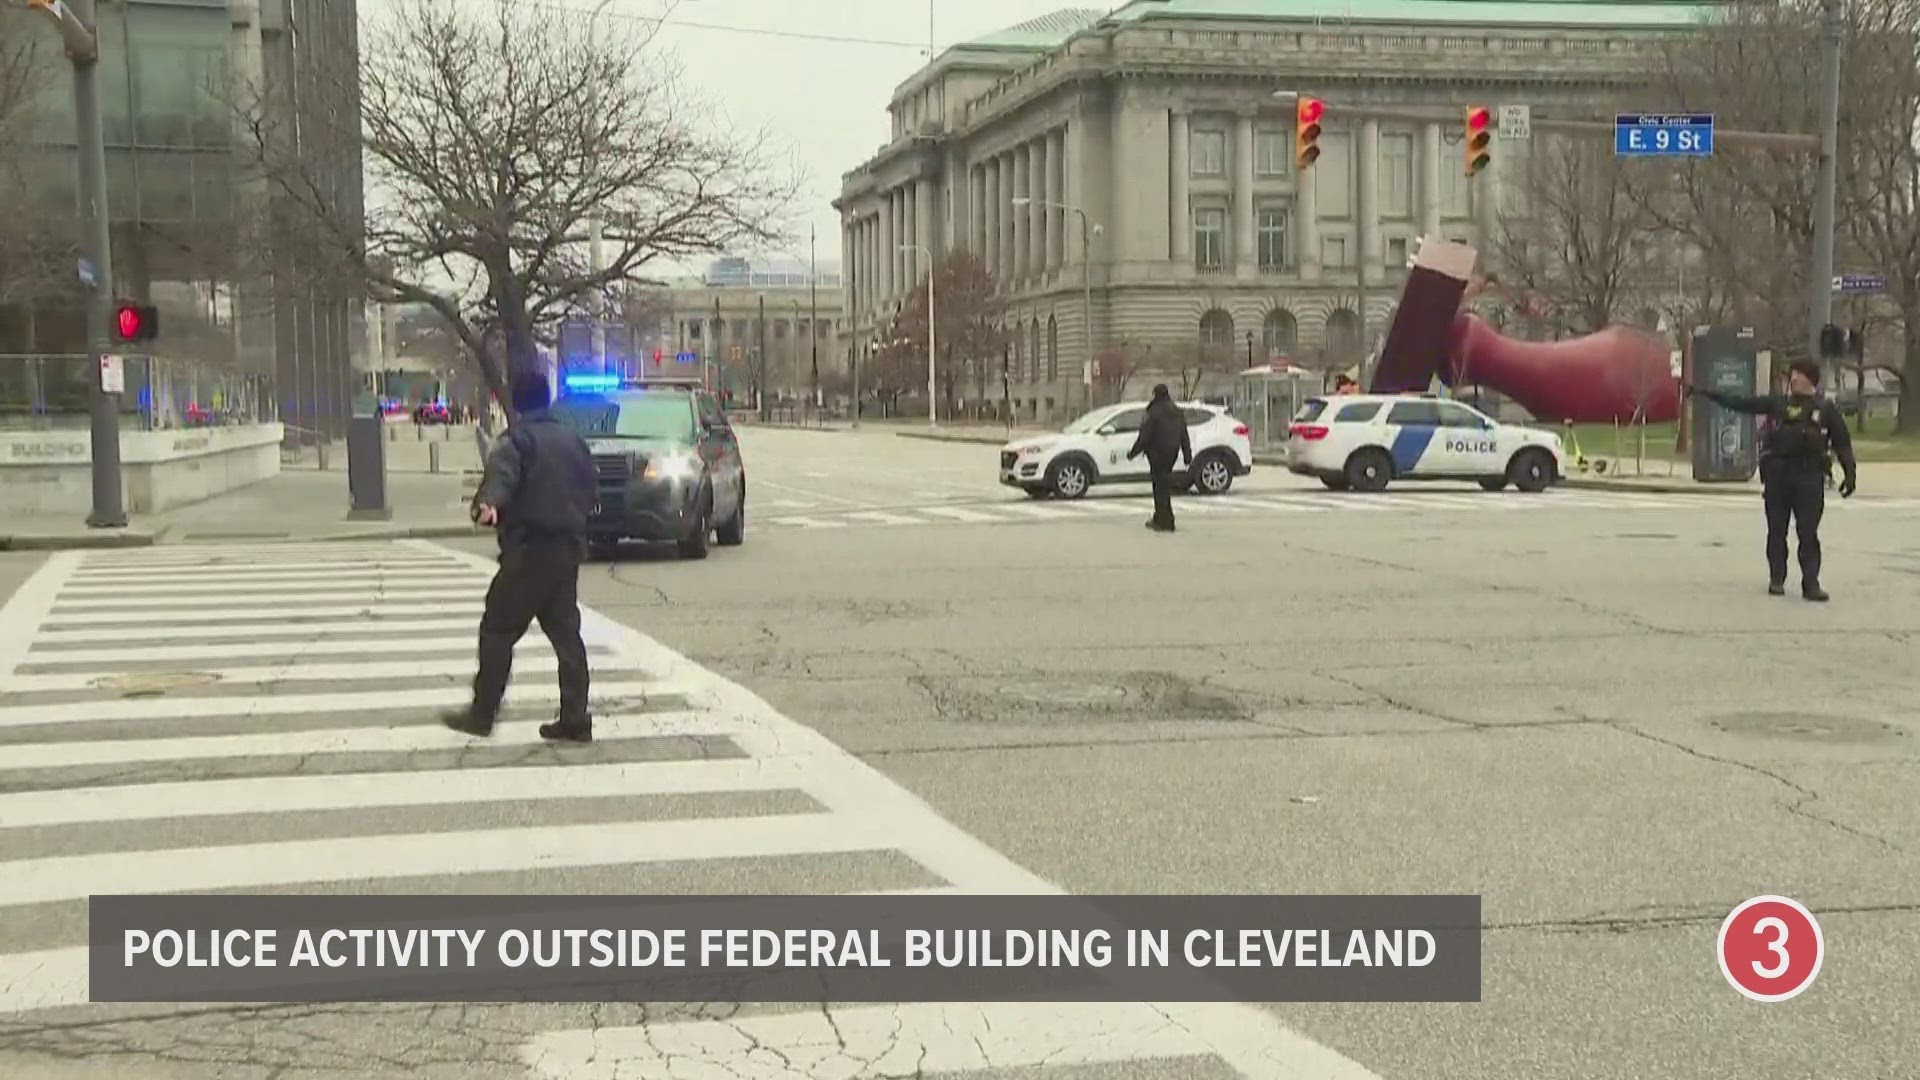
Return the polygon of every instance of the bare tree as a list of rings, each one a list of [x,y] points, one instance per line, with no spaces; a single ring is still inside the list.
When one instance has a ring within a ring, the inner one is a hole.
[[[1515,205],[1502,214],[1488,245],[1509,286],[1536,306],[1531,316],[1569,334],[1596,331],[1616,322],[1629,298],[1644,296],[1659,260],[1655,216],[1629,189],[1627,169],[1634,165],[1587,141],[1536,136],[1532,152],[1525,157]]]
[[[1231,343],[1210,343],[1195,339],[1161,343],[1154,352],[1159,358],[1159,369],[1170,372],[1178,380],[1177,397],[1181,400],[1189,400],[1204,386],[1217,380],[1219,376],[1233,373],[1242,365],[1234,359],[1240,354]]]
[[[36,99],[52,76],[58,55],[53,35],[39,15],[17,11],[0,11],[0,205],[10,209],[0,216],[0,292],[0,305],[25,303],[41,297],[58,284],[72,279],[71,264],[63,277],[57,267],[77,251],[77,225],[72,214],[37,205],[33,173],[37,163],[31,151],[33,128],[39,119]],[[20,210],[35,205],[31,213]]]
[[[983,397],[987,373],[998,369],[1007,334],[1003,326],[1004,305],[992,274],[976,254],[956,250],[941,257],[932,269],[935,343],[941,356],[935,372],[942,398],[951,413],[957,388],[970,381]],[[916,362],[924,380],[928,331],[928,298],[925,277],[905,298],[888,334],[901,353],[895,366],[912,367]]]
[[[1856,268],[1884,273],[1888,283],[1887,302],[1902,324],[1900,435],[1920,434],[1920,380],[1907,376],[1920,371],[1920,48],[1920,4],[1913,0],[1839,0],[1845,31],[1836,217],[1836,270]],[[1773,151],[1716,149],[1715,157],[1679,168],[1663,198],[1649,198],[1650,205],[1668,208],[1667,224],[1686,232],[1701,250],[1722,306],[1762,332],[1778,353],[1805,355],[1816,169],[1809,154]],[[1724,18],[1666,49],[1661,68],[1667,91],[1685,110],[1712,111],[1725,127],[1818,132],[1821,76],[1818,40],[1819,0],[1787,0],[1776,4],[1744,3],[1730,6]]]
[[[684,92],[667,58],[650,48],[658,20],[566,13],[534,0],[397,0],[363,32],[359,84],[318,86],[326,100],[302,109],[303,125],[332,114],[339,130],[295,144],[257,99],[246,109],[257,163],[280,201],[291,208],[289,224],[323,264],[348,270],[378,301],[425,303],[441,315],[504,402],[505,370],[535,367],[538,345],[567,316],[596,310],[651,264],[777,240],[799,177],[776,165],[765,141],[708,128],[700,105]],[[364,214],[327,181],[324,146],[357,144],[365,158],[368,193]],[[607,259],[599,269],[587,262],[590,222],[602,222]]]

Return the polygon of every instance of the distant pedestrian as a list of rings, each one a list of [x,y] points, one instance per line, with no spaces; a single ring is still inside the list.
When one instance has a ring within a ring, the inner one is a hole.
[[[536,618],[558,657],[560,705],[556,721],[539,728],[543,739],[589,743],[592,723],[588,708],[589,673],[578,605],[578,573],[586,552],[585,526],[598,494],[592,454],[581,437],[552,418],[547,380],[539,373],[515,374],[510,387],[516,416],[487,459],[483,481],[473,500],[474,521],[497,528],[501,564],[487,592],[479,630],[478,669],[469,706],[443,715],[446,726],[474,736],[490,735],[509,681],[515,647]]]
[[[1766,553],[1769,569],[1769,594],[1783,595],[1788,574],[1788,526],[1791,521],[1796,532],[1803,598],[1812,601],[1825,602],[1830,598],[1819,583],[1823,555],[1818,535],[1833,458],[1843,467],[1838,492],[1844,500],[1856,490],[1857,467],[1849,433],[1838,407],[1818,392],[1821,371],[1817,363],[1802,359],[1789,366],[1788,394],[1750,397],[1698,387],[1697,392],[1726,409],[1768,418],[1759,464],[1767,526]],[[1689,384],[1683,389],[1696,392]]]
[[[1126,456],[1131,460],[1145,454],[1148,459],[1155,512],[1146,524],[1149,529],[1168,532],[1176,531],[1171,501],[1171,474],[1178,460],[1191,469],[1192,459],[1190,440],[1184,414],[1171,398],[1169,389],[1164,383],[1154,386],[1152,399],[1147,407],[1135,443]]]

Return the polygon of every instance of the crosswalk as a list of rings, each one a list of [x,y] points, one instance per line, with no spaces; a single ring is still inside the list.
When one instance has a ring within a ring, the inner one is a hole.
[[[87,897],[105,892],[1055,894],[1060,890],[953,826],[918,798],[753,694],[591,610],[582,611],[595,673],[596,742],[583,746],[542,744],[534,729],[555,707],[554,656],[536,631],[520,648],[507,711],[491,740],[472,740],[440,727],[430,714],[466,699],[478,602],[493,565],[484,558],[420,542],[262,545],[64,553],[51,557],[0,610],[0,910],[0,1016],[60,1020],[88,1015]],[[582,1080],[651,1075],[812,1076],[830,1058],[842,1077],[905,1075],[893,1066],[954,1072],[1205,1056],[1253,1080],[1379,1078],[1250,1006],[1088,1004],[1064,1006],[848,1006],[795,1014],[747,1006],[725,1021],[643,1022],[644,1010],[601,1010],[590,1025],[552,1029],[525,1044],[520,1062],[536,1076]],[[366,1076],[407,1075],[379,1039],[405,1037],[365,1032]]]
[[[1315,514],[1419,514],[1433,512],[1508,514],[1578,511],[1660,512],[1716,510],[1752,513],[1752,501],[1723,496],[1599,491],[1551,491],[1535,495],[1465,491],[1393,491],[1370,495],[1300,490],[1239,493],[1216,497],[1179,497],[1174,502],[1177,516],[1254,518]],[[1052,523],[1097,520],[1106,517],[1135,518],[1151,513],[1150,504],[1142,497],[1124,496],[1093,496],[1075,501],[981,501],[963,504],[892,506],[881,508],[824,507],[807,513],[781,513],[762,519],[762,524],[791,529]],[[1851,501],[1846,508],[1913,510],[1920,507],[1920,498]]]

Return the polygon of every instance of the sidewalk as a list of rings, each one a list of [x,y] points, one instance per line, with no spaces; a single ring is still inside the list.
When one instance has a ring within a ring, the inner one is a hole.
[[[85,525],[85,514],[12,516],[0,525],[0,550],[45,550],[126,547],[181,543],[328,541],[467,536],[485,533],[468,520],[463,503],[471,485],[462,473],[427,474],[388,471],[386,497],[392,516],[387,520],[351,520],[345,468],[293,469],[265,481],[188,506],[131,519],[126,529],[94,529]]]
[[[1671,476],[1666,474],[1664,464],[1645,464],[1639,476],[1631,472],[1615,475],[1576,474],[1565,479],[1561,485],[1573,489],[1667,494],[1683,494],[1757,497],[1762,489],[1757,477],[1744,482],[1703,482],[1692,479],[1690,463],[1676,462]],[[1920,463],[1895,462],[1891,463],[1864,463],[1859,467],[1860,499],[1920,497]],[[1286,467],[1285,455],[1255,454],[1256,466],[1282,469]]]

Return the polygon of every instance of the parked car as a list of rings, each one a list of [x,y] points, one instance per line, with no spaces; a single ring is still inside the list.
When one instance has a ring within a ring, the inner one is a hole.
[[[1146,411],[1146,402],[1129,402],[1098,408],[1069,423],[1060,433],[1017,439],[1006,444],[1000,453],[999,478],[1006,485],[1020,488],[1035,498],[1081,499],[1093,485],[1149,481],[1147,458],[1127,459]],[[1219,405],[1188,401],[1179,405],[1187,421],[1193,458],[1190,468],[1176,468],[1174,480],[1177,487],[1194,489],[1204,495],[1218,495],[1230,490],[1235,478],[1251,473],[1253,454],[1249,428]]]
[[[1461,403],[1427,396],[1343,395],[1306,401],[1289,428],[1288,467],[1293,473],[1317,477],[1328,489],[1378,492],[1397,480],[1470,480],[1493,492],[1511,484],[1523,492],[1540,492],[1564,477],[1564,457],[1560,437],[1548,431],[1501,423]]]

